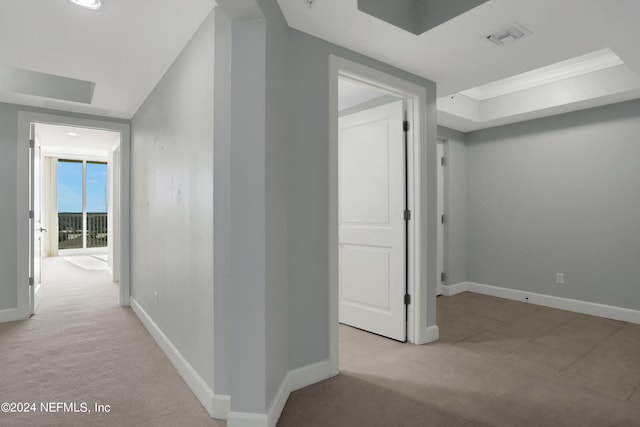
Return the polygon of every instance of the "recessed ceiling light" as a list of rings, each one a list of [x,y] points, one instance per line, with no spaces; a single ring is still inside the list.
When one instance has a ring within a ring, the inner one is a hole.
[[[74,4],[88,9],[95,10],[99,9],[101,6],[101,0],[69,0]]]
[[[72,136],[73,137],[78,136],[78,134],[76,132],[72,131],[71,131],[67,133],[68,136]]]

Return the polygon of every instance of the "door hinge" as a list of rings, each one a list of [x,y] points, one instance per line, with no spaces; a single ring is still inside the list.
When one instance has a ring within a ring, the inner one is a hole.
[[[403,120],[403,131],[407,132],[408,131],[410,130],[410,122],[405,120],[404,122]]]
[[[411,211],[409,210],[405,210],[404,213],[404,220],[407,221],[411,220]]]
[[[33,219],[34,217],[34,212],[35,211],[31,210],[29,212],[29,219]]]
[[[34,148],[35,147],[35,143],[34,139],[30,139],[29,142],[29,146],[30,148]]]
[[[441,166],[445,166],[446,162],[446,161],[445,157],[441,157]]]
[[[443,272],[441,274],[441,282],[446,282],[446,274],[447,273]]]
[[[407,305],[411,304],[411,295],[407,294],[405,294],[404,299],[404,304]]]
[[[33,277],[29,277],[29,286],[33,286],[34,284],[34,279]]]
[[[443,225],[446,221],[445,215],[442,215],[441,218],[441,222]]]

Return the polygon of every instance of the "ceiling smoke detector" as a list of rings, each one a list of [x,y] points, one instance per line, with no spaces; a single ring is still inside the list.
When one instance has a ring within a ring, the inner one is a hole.
[[[516,22],[507,27],[492,34],[486,36],[484,37],[493,43],[498,46],[502,46],[522,38],[527,35],[532,33],[518,23]]]
[[[310,9],[314,4],[317,1],[315,0],[305,0],[305,1],[307,4]]]

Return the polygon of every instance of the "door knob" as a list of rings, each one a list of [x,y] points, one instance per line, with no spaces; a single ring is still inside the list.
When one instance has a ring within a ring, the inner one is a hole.
[[[40,232],[47,232],[47,229],[46,229],[42,227],[40,227]]]

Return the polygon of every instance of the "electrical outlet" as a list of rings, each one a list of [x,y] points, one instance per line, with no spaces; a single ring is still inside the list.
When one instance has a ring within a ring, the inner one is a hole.
[[[564,273],[556,273],[556,284],[563,284],[565,283],[564,278]]]
[[[154,304],[157,308],[158,304],[158,293],[156,290],[154,293]]]

